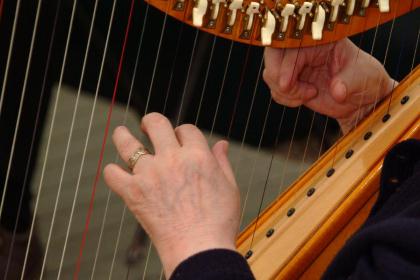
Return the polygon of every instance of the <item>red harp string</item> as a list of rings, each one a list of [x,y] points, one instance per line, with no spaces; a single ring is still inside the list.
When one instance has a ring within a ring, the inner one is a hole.
[[[82,235],[82,239],[79,251],[79,254],[76,262],[74,276],[73,274],[73,279],[78,279],[79,273],[80,271],[83,252],[86,243],[87,235],[89,230],[89,226],[94,204],[94,200],[97,186],[99,179],[102,173],[102,165],[106,142],[108,137],[110,124],[113,108],[115,101],[121,73],[123,61],[124,61],[126,47],[131,24],[134,5],[135,0],[132,0],[128,19],[121,53],[117,72],[115,80],[112,98],[110,106],[107,115],[107,120],[105,129],[99,158],[95,178],[92,187],[92,191],[87,214],[86,218],[85,227]]]

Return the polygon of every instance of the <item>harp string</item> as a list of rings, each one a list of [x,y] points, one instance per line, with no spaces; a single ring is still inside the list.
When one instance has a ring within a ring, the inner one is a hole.
[[[413,59],[411,67],[411,72],[414,69],[416,57],[417,57],[417,52],[418,46],[420,35],[420,28],[418,27],[417,37],[416,42],[416,47],[415,47]]]
[[[28,79],[29,74],[31,67],[32,58],[33,54],[34,44],[38,29],[39,16],[41,8],[42,0],[40,0],[37,5],[36,16],[34,23],[34,28],[32,33],[29,53],[25,71],[24,79],[23,84],[16,123],[14,131],[11,149],[7,168],[2,197],[0,205],[0,218],[1,218],[3,210],[6,192],[7,192],[8,185],[11,168],[13,158],[14,158],[15,147],[17,138],[17,134],[19,130],[22,111],[25,98]],[[7,81],[5,81],[3,86],[3,90],[5,90]]]
[[[19,14],[20,10],[21,0],[17,0],[16,5],[12,30],[8,53],[7,58],[5,71],[0,96],[0,115],[1,117],[3,105],[5,92],[7,84],[8,77],[11,58],[14,48],[15,37],[17,24],[19,18]],[[5,192],[3,192],[2,203],[3,201]],[[0,210],[0,216],[1,214],[1,208]],[[3,1],[2,3],[2,8],[3,6]]]
[[[28,77],[31,67],[34,44],[38,29],[39,16],[42,4],[42,0],[40,0],[37,5],[36,16],[34,23],[34,28],[32,34],[29,53],[27,62],[26,67],[23,85],[16,123],[16,125],[12,142],[11,151],[9,158],[8,167],[7,167],[5,183],[4,183],[2,199],[0,207],[0,218],[2,213],[4,200],[7,190],[11,166],[14,154],[17,135],[19,129],[22,111],[23,103],[25,99]],[[8,256],[8,260],[5,272],[4,273],[4,277],[6,280],[8,273],[9,266],[10,264],[11,254],[12,250],[11,250]],[[12,239],[12,249],[15,239],[15,235],[17,226],[16,222]],[[21,203],[23,196],[23,189],[22,191],[18,211],[20,214],[20,209]],[[3,86],[6,88],[6,85]]]
[[[53,211],[46,244],[45,245],[45,251],[41,270],[40,279],[43,276],[47,258],[50,245],[51,237],[55,222],[57,210],[62,188],[64,176],[66,170],[71,143],[73,136],[74,127],[79,106],[79,102],[81,93],[82,86],[84,82],[86,66],[89,53],[90,53],[91,41],[92,36],[93,32],[93,28],[96,20],[96,16],[98,4],[98,0],[95,0],[94,8],[91,22],[90,23],[89,32],[86,49],[85,50],[82,68],[77,91],[76,100],[74,105],[71,123],[69,133],[67,137],[66,149],[62,165],[58,188]]]
[[[125,110],[123,119],[122,123],[124,126],[127,122],[128,115],[133,93],[135,80],[138,70],[140,59],[140,54],[142,49],[145,30],[147,23],[149,9],[149,5],[146,5],[145,13],[142,25],[142,30],[140,34],[139,46],[138,46],[136,55],[135,64],[131,81],[129,92],[128,99]],[[101,226],[100,232],[97,249],[96,249],[94,262],[92,270],[91,279],[93,279],[97,261],[99,254],[100,247],[102,243],[102,236],[106,222],[108,210],[110,199],[112,193],[110,189],[108,189],[107,199]],[[119,245],[120,238],[125,218],[126,206],[123,206],[122,214],[118,231],[115,245],[110,269],[109,278],[111,279],[113,272],[116,256]],[[116,164],[119,160],[119,156],[117,152],[114,161]],[[127,271],[127,279],[129,274]]]
[[[163,112],[163,115],[165,115],[167,106],[167,104],[172,86],[173,80],[173,75],[175,70],[176,60],[176,59],[178,56],[180,45],[181,39],[183,32],[184,28],[184,24],[182,24],[180,28],[179,34],[177,40],[175,51],[174,59],[173,59],[171,67],[170,74],[167,91],[166,91],[164,104],[162,112]]]
[[[86,219],[85,229],[83,230],[82,240],[79,251],[79,255],[76,261],[75,271],[73,278],[78,280],[78,275],[80,271],[82,257],[85,244],[89,228],[90,220],[93,208],[94,199],[98,182],[102,172],[102,165],[103,157],[108,136],[113,106],[115,103],[116,96],[120,79],[123,61],[124,61],[125,53],[128,37],[131,25],[133,12],[134,8],[134,0],[132,0],[126,28],[124,38],[121,54],[116,77],[115,82],[112,99],[109,109],[108,113],[106,126],[103,139],[100,156],[97,169],[94,183],[92,187],[92,192]]]
[[[195,55],[197,40],[199,32],[199,29],[196,29],[192,52],[191,55],[187,72],[186,82],[185,80],[183,91],[181,96],[181,100],[180,107],[178,111],[177,121],[176,122],[176,126],[178,126],[180,124],[183,106],[184,102],[185,94],[187,90],[191,73],[191,69]]]
[[[34,146],[35,137],[38,132],[37,130],[39,122],[40,112],[41,112],[42,102],[44,96],[51,58],[52,49],[55,39],[58,16],[61,4],[61,0],[58,0],[57,6],[53,22],[53,26],[51,39],[49,44],[48,51],[43,79],[37,111],[35,119],[34,130],[32,134],[30,148],[25,169],[23,184],[23,186],[26,186],[29,173],[29,169],[30,161],[32,157]],[[12,252],[14,247],[18,223],[20,219],[21,210],[23,201],[23,197],[27,187],[24,187],[20,195],[18,208],[17,215],[12,235],[12,240],[10,246],[10,250],[7,261],[6,270],[4,278],[7,278],[7,273],[10,265]]]
[[[67,226],[65,239],[61,256],[60,261],[59,269],[57,278],[59,278],[61,274],[62,268],[64,263],[64,259],[67,247],[68,240],[74,212],[82,175],[84,167],[87,151],[87,149],[91,133],[93,123],[93,119],[96,107],[100,86],[101,85],[103,72],[106,56],[108,52],[108,47],[111,30],[114,22],[114,16],[116,4],[116,0],[114,0],[110,16],[108,29],[101,63],[100,68],[98,80],[96,87],[94,98],[89,121],[88,129],[85,140],[82,158],[79,170],[73,201],[70,213],[68,225]]]
[[[245,74],[248,67],[247,68],[250,53],[251,45],[248,45],[247,48],[246,54],[245,56],[244,65],[242,68],[241,74],[240,77],[240,81],[237,89],[236,94],[233,111],[232,114],[230,121],[229,127],[227,135],[227,139],[229,139],[234,121],[236,113],[237,107],[238,101],[239,103],[240,92],[242,88]],[[259,77],[257,80],[257,84],[259,81]]]
[[[54,106],[53,111],[52,119],[50,124],[50,128],[48,136],[45,154],[40,178],[36,200],[33,212],[33,216],[30,229],[28,242],[25,254],[24,263],[22,269],[21,280],[24,280],[25,270],[26,266],[31,242],[34,229],[35,222],[35,218],[38,208],[40,195],[42,190],[44,177],[45,173],[47,159],[49,154],[49,150],[51,142],[52,133],[54,126],[55,122],[58,103],[59,98],[61,94],[61,89],[67,57],[68,50],[69,46],[70,38],[72,31],[74,17],[77,4],[77,1],[74,1],[73,4],[72,12],[69,26],[69,30],[66,42],[63,61],[60,73],[59,81],[56,93],[56,97]]]
[[[201,112],[204,96],[205,91],[206,91],[210,67],[212,64],[214,51],[217,38],[216,36],[213,36],[213,40],[210,55],[209,60],[206,71],[204,82],[201,93],[200,98],[199,104],[195,120],[194,124],[197,125],[198,123],[199,117]]]

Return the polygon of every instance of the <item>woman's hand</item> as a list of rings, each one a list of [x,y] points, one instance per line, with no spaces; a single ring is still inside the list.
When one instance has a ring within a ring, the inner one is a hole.
[[[333,44],[297,49],[265,49],[265,69],[263,75],[264,79],[270,88],[273,99],[278,103],[293,107],[304,105],[315,111],[337,119],[343,131],[347,132],[379,101],[391,91],[395,85],[395,81],[391,79],[384,68],[375,58],[356,47],[349,39],[344,39]]]
[[[113,191],[122,197],[128,207],[150,236],[159,253],[164,267],[165,273],[168,278],[179,263],[195,253],[214,248],[222,248],[235,250],[235,241],[239,226],[240,204],[239,192],[227,155],[228,145],[226,141],[219,141],[210,149],[205,138],[198,128],[192,125],[181,125],[174,130],[168,119],[158,113],[152,113],[145,116],[142,120],[141,128],[149,137],[153,145],[155,153],[143,155],[138,159],[131,174],[116,164],[110,164],[105,167],[104,172],[105,181]],[[144,146],[124,127],[119,127],[114,130],[113,140],[122,159],[127,163],[136,150]]]

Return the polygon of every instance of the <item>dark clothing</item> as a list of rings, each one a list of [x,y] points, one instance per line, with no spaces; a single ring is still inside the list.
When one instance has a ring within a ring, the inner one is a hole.
[[[332,262],[324,274],[322,279],[420,279],[420,140],[408,140],[397,145],[389,152],[384,161],[380,186],[380,194],[365,224],[348,241]],[[254,279],[247,263],[241,255],[233,251],[217,249],[203,252],[191,257],[180,264],[171,276],[171,280],[190,279],[242,279]]]

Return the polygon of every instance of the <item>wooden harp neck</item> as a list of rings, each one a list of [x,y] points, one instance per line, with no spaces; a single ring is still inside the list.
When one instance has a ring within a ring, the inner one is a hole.
[[[231,40],[257,46],[268,46],[276,48],[292,48],[310,46],[328,43],[359,33],[391,20],[410,11],[420,7],[419,0],[317,0],[308,1],[264,0],[257,1],[253,0],[146,0],[146,2],[167,14],[183,22],[196,27],[206,32]]]

